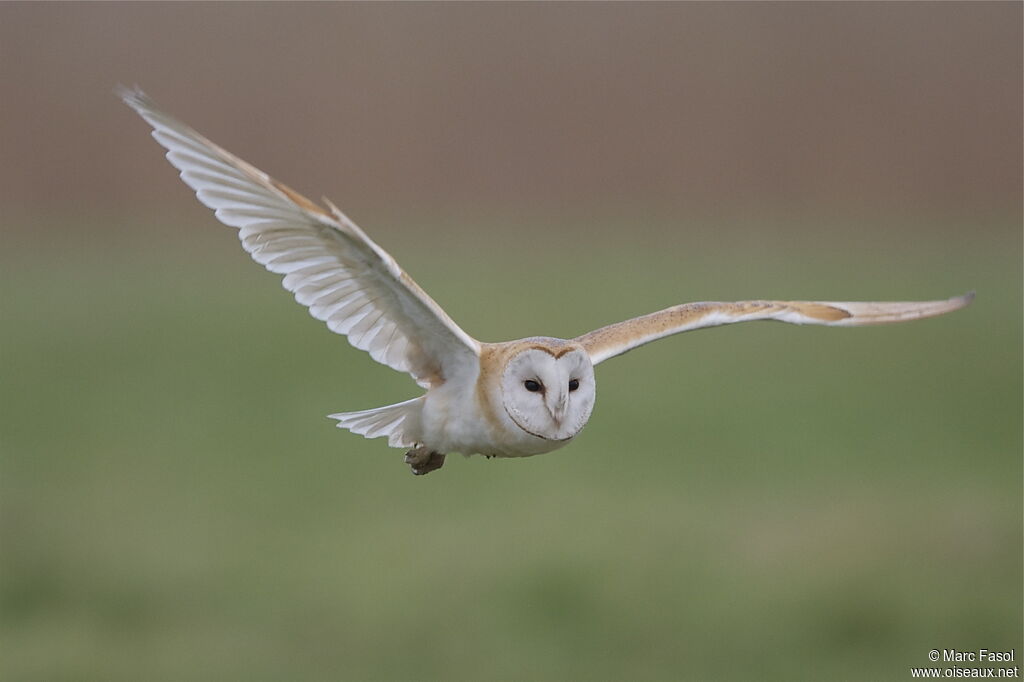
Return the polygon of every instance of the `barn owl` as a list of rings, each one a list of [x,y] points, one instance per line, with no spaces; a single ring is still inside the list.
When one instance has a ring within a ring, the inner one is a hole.
[[[408,450],[405,460],[417,476],[441,468],[447,453],[480,454],[490,457],[524,457],[550,452],[571,442],[587,423],[595,403],[595,365],[645,344],[684,331],[753,320],[774,320],[797,324],[853,326],[905,321],[944,314],[966,306],[974,295],[924,302],[835,302],[762,300],[688,303],[606,326],[572,339],[534,337],[499,343],[482,343],[466,333],[410,278],[397,262],[327,199],[322,207],[228,152],[162,111],[140,90],[121,89],[120,97],[152,127],[152,135],[167,151],[166,156],[188,186],[222,223],[237,229],[243,248],[269,271],[284,275],[283,285],[316,318],[377,361],[412,377],[426,392],[418,397],[385,407],[330,415],[338,426],[368,438],[387,437],[389,446]]]

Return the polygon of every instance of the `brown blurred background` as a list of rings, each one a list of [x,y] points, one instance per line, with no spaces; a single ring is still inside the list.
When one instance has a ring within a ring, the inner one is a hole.
[[[117,83],[141,85],[159,103],[217,141],[313,196],[327,194],[360,217],[381,206],[444,212],[477,205],[514,214],[551,210],[576,213],[647,202],[680,214],[732,214],[756,211],[852,210],[859,214],[942,212],[968,218],[1019,212],[1021,184],[1021,3],[907,3],[395,3],[164,4],[6,3],[0,8],[0,141],[0,206],[31,211],[95,206],[112,210],[145,201],[180,209],[186,192],[168,191],[167,174],[133,116],[110,93]]]

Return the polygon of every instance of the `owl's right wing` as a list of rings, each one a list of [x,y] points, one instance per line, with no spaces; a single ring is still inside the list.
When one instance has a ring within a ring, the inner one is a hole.
[[[684,304],[601,328],[574,339],[588,352],[594,365],[640,346],[670,335],[702,328],[756,320],[773,320],[790,323],[835,326],[857,326],[900,322],[940,315],[965,307],[974,299],[974,293],[945,300],[917,302],[844,302],[776,301],[704,302]]]
[[[479,343],[463,331],[401,268],[398,263],[330,202],[328,211],[225,150],[158,109],[140,90],[120,90],[120,97],[153,127],[152,136],[167,149],[167,158],[202,203],[213,209],[218,220],[237,229],[244,249],[268,270],[285,275],[282,283],[313,316],[325,322],[332,331],[346,336],[354,347],[368,351],[372,359],[409,374],[424,388],[444,380],[458,365],[479,358]]]

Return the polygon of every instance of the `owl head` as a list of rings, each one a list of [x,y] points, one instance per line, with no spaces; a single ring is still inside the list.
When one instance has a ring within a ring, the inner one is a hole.
[[[575,436],[587,422],[592,411],[596,395],[593,366],[589,356],[582,347],[560,343],[545,343],[537,338],[537,343],[529,345],[509,359],[502,376],[501,393],[505,411],[517,426],[528,434],[548,441],[565,441]]]

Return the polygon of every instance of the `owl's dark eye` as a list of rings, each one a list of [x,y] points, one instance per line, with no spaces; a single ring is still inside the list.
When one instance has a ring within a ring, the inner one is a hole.
[[[541,390],[541,384],[536,381],[532,380],[526,380],[524,383],[524,387],[531,392],[536,392]]]
[[[575,391],[579,388],[579,379],[573,379],[569,381],[568,387],[570,392]]]

